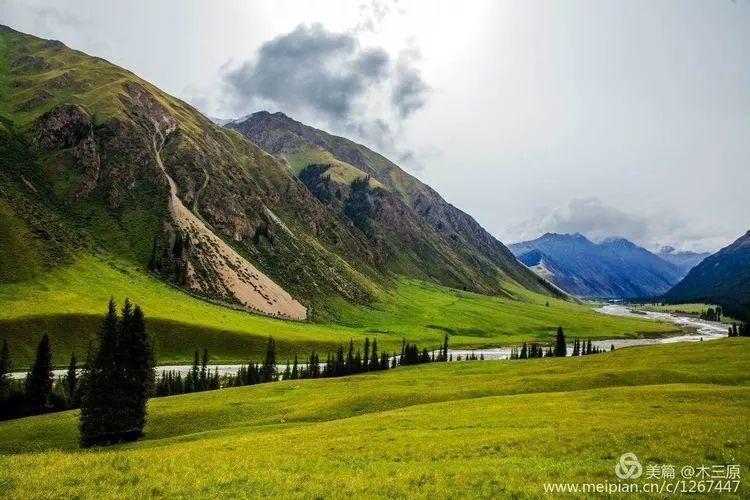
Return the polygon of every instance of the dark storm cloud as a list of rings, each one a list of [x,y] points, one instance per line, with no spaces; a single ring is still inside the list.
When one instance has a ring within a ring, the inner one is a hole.
[[[355,102],[374,84],[386,77],[390,62],[387,52],[377,48],[363,50],[354,36],[347,33],[336,33],[326,30],[320,23],[309,26],[300,25],[291,32],[264,43],[259,50],[256,60],[247,62],[226,74],[225,79],[235,98],[242,104],[248,104],[257,98],[274,102],[282,108],[292,111],[311,109],[331,119],[349,119]]]
[[[404,120],[425,105],[429,87],[424,83],[417,65],[421,59],[417,47],[411,47],[401,52],[394,63],[386,51],[378,47],[362,48],[357,37],[357,30],[343,33],[331,32],[318,23],[310,25],[300,25],[293,30],[262,44],[255,58],[223,70],[223,78],[234,114],[239,115],[267,106],[293,115],[299,119],[318,122],[333,132],[347,135],[399,161],[409,161],[408,167],[417,168],[418,164],[414,154],[405,150],[396,140]],[[378,17],[383,13],[374,8]]]
[[[419,61],[421,57],[418,50],[413,48],[403,51],[399,56],[396,67],[395,78],[395,84],[391,96],[391,102],[397,109],[401,118],[406,118],[425,105],[429,88],[422,78],[421,73],[415,63]]]

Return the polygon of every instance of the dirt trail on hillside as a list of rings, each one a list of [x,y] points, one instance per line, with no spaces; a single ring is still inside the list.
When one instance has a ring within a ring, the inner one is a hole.
[[[170,191],[170,211],[173,219],[184,234],[189,236],[193,254],[197,257],[204,269],[213,274],[220,283],[212,283],[222,289],[226,294],[236,297],[242,304],[253,310],[267,315],[297,320],[305,320],[307,316],[307,309],[281,287],[251,264],[218,236],[197,216],[185,206],[178,196],[177,186],[167,171],[161,159],[160,152],[171,130],[164,134],[157,128],[157,133],[153,137],[153,144],[157,163],[169,183]],[[188,264],[187,277],[189,287],[196,290],[207,290],[198,278],[196,271],[192,264]],[[207,174],[203,188],[208,182]]]

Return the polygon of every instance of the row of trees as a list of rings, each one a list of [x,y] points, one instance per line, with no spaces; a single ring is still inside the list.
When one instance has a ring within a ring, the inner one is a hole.
[[[183,377],[179,371],[164,371],[156,383],[155,395],[163,396],[230,387],[244,386],[290,379],[329,378],[390,369],[395,367],[432,362],[444,362],[449,360],[448,349],[448,337],[446,333],[442,347],[437,351],[420,350],[417,345],[402,341],[401,354],[379,352],[376,338],[372,342],[366,336],[363,350],[355,349],[353,339],[345,350],[343,345],[338,347],[336,353],[328,353],[325,362],[321,362],[319,355],[314,351],[302,363],[296,354],[293,361],[288,360],[284,370],[279,374],[277,363],[276,343],[273,337],[269,337],[263,363],[250,363],[240,366],[237,373],[220,376],[217,369],[212,373],[208,367],[209,353],[204,348],[202,362],[198,361],[198,351],[195,352],[193,368]],[[475,354],[471,359],[478,359]]]
[[[556,341],[554,346],[545,346],[539,343],[523,343],[521,347],[515,347],[511,349],[510,359],[523,359],[549,357],[563,357],[567,356],[567,344],[562,326],[557,328]],[[584,341],[574,339],[572,349],[572,356],[595,354],[604,352],[606,350],[592,345],[592,340]],[[610,350],[614,350],[614,345],[611,345]]]
[[[728,330],[728,337],[750,337],[750,330],[747,323],[743,323],[739,325],[733,323]]]
[[[6,419],[76,408],[80,405],[79,377],[77,371],[77,359],[75,353],[71,354],[69,367],[65,376],[54,379],[52,369],[52,354],[49,338],[45,333],[37,346],[33,363],[23,380],[10,378],[9,372],[12,368],[11,356],[8,342],[6,338],[0,349],[0,419]]]
[[[716,306],[716,308],[709,308],[706,310],[700,312],[700,319],[712,321],[720,322],[723,314],[722,306]]]

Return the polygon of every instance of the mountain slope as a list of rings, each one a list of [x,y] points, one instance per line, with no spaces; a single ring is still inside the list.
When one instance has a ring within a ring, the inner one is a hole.
[[[483,229],[474,219],[445,201],[440,195],[384,157],[357,143],[302,124],[281,113],[257,112],[243,119],[230,122],[227,127],[237,130],[267,151],[284,160],[316,196],[330,206],[345,220],[351,220],[377,249],[376,254],[382,264],[403,274],[421,278],[429,277],[445,285],[470,289],[484,293],[502,293],[504,281],[514,281],[531,290],[556,296],[559,292],[521,266],[506,247]]]
[[[706,258],[712,254],[708,253],[699,253],[688,251],[679,251],[670,246],[660,248],[656,255],[660,258],[672,264],[678,268],[684,277],[690,270],[701,262]]]
[[[690,271],[686,277],[665,294],[665,299],[675,301],[693,301],[722,304],[728,312],[750,320],[750,230],[728,246],[708,257]]]
[[[30,269],[54,265],[93,249],[148,267],[153,273],[192,293],[273,316],[304,320],[309,306],[324,310],[329,296],[339,296],[356,303],[369,300],[374,281],[383,279],[373,268],[375,260],[368,242],[350,225],[344,224],[279,162],[239,134],[215,125],[188,105],[171,97],[126,70],[68,48],[59,42],[42,40],[2,27],[0,33],[0,147],[3,151],[0,178],[5,210],[36,239],[38,258],[29,265]],[[1,255],[0,269],[16,267],[11,256]],[[50,227],[44,220],[53,216],[58,225]]]
[[[548,233],[535,240],[514,244],[509,247],[520,261],[564,290],[578,296],[604,299],[644,297],[661,295],[679,280],[680,272],[676,267],[644,249],[635,245],[627,240],[619,238],[610,238],[598,244],[592,242],[580,234],[554,234]]]

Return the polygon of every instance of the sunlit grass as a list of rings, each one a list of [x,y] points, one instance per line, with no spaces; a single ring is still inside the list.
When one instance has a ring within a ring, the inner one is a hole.
[[[624,451],[636,453],[642,462],[680,465],[749,464],[747,427],[750,423],[750,379],[745,368],[750,360],[750,345],[745,338],[700,343],[639,347],[581,358],[471,362],[425,365],[339,379],[293,381],[151,400],[146,439],[133,444],[83,452],[77,449],[74,411],[0,423],[0,491],[11,497],[56,496],[252,496],[256,495],[303,496],[490,496],[539,495],[544,481],[614,481],[613,464]],[[748,481],[745,477],[740,491],[747,491]]]

